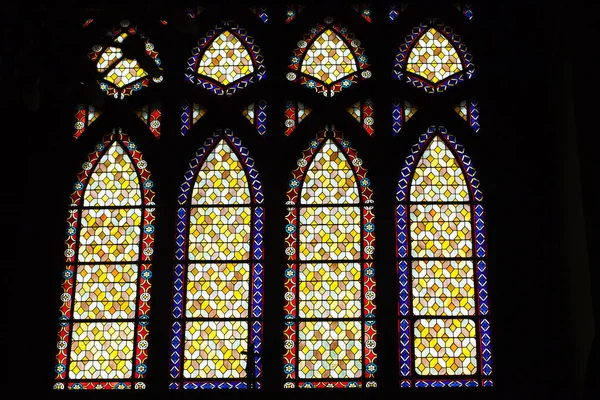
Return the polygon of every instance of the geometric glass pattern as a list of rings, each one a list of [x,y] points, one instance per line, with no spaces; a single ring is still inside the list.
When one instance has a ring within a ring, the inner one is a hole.
[[[478,100],[473,96],[469,101],[465,100],[462,101],[456,105],[455,104],[454,110],[460,117],[467,121],[473,130],[478,134],[480,130]]]
[[[288,136],[295,130],[297,124],[301,122],[305,117],[309,115],[312,109],[306,106],[302,102],[294,101],[287,101],[285,105],[286,108],[285,113],[285,135]]]
[[[370,5],[371,4],[352,4],[351,6],[355,11],[360,13],[363,18],[368,22],[372,22],[371,15],[372,15],[372,11]]]
[[[319,24],[311,29],[297,44],[288,66],[291,71],[287,73],[286,78],[292,82],[297,82],[327,97],[331,97],[336,93],[355,84],[361,79],[367,79],[371,77],[368,61],[360,42],[344,27],[334,22],[331,17],[325,17],[325,24]]]
[[[374,221],[372,191],[361,160],[339,132],[328,127],[319,133],[302,154],[292,175],[287,196],[286,252],[288,263],[284,270],[285,284],[285,311],[283,371],[285,375],[284,388],[333,388],[375,387],[377,365],[375,349],[377,343],[375,317]]]
[[[396,214],[399,286],[399,335],[400,383],[401,387],[493,386],[491,353],[485,229],[482,196],[471,160],[453,136],[448,134],[445,128],[431,126],[413,147],[403,166],[397,192]]]
[[[121,22],[121,28],[116,28],[108,32],[114,40],[111,45],[94,45],[88,56],[92,61],[96,62],[96,70],[101,74],[100,83],[100,89],[108,95],[118,99],[122,99],[126,96],[138,91],[145,87],[149,86],[150,81],[148,72],[142,68],[138,60],[125,57],[121,45],[129,37],[138,34],[136,27],[129,27],[129,21],[125,20]],[[144,35],[140,33],[140,38],[144,39],[145,47],[145,54],[151,58],[157,65],[160,70],[161,61],[158,57],[158,53],[154,50],[154,46]],[[151,79],[156,83],[160,83],[163,79],[162,75]]]
[[[366,99],[363,101],[359,101],[355,103],[347,108],[347,112],[352,116],[360,123],[362,122],[363,129],[371,136],[373,135],[374,131],[374,119],[373,115],[374,113],[373,104],[370,99]]]
[[[259,100],[258,102],[252,103],[245,107],[241,111],[246,118],[255,128],[261,136],[266,136],[266,118],[267,114],[266,109],[267,103],[263,100]]]
[[[406,100],[402,102],[399,99],[395,98],[392,103],[392,126],[393,136],[397,136],[401,130],[405,122],[412,118],[419,108]]]
[[[405,80],[410,84],[428,93],[443,92],[449,87],[457,85],[467,79],[471,79],[474,73],[474,66],[472,62],[472,55],[468,52],[459,35],[454,34],[451,28],[432,20],[427,23],[423,23],[413,29],[399,49],[394,62],[394,78],[398,80]]]
[[[238,138],[228,129],[214,133],[197,152],[191,162],[180,191],[177,224],[172,312],[172,326],[170,364],[170,389],[231,389],[260,388],[262,372],[263,293],[263,235],[264,213],[262,188],[252,160]]]
[[[74,186],[69,210],[65,256],[66,265],[62,274],[63,278],[56,363],[54,389],[145,389],[149,311],[151,267],[154,237],[154,194],[146,162],[129,138],[120,132],[105,137],[89,156]]]
[[[101,115],[101,111],[100,111],[91,105],[86,106],[83,104],[79,104],[76,106],[75,123],[74,127],[75,129],[74,138],[77,139],[84,132],[86,128],[90,125]]]
[[[149,105],[145,105],[136,110],[135,113],[142,122],[148,127],[150,131],[157,139],[160,138],[161,130],[162,104],[156,102]]]
[[[245,29],[241,28],[237,25],[224,21],[207,32],[192,51],[192,55],[188,60],[185,76],[186,81],[196,84],[218,95],[231,95],[253,83],[267,77],[260,49],[254,42],[254,38],[248,35]]]
[[[181,133],[184,137],[188,133],[192,126],[197,123],[199,119],[203,117],[207,111],[204,107],[197,103],[193,102],[191,103],[187,100],[182,101],[181,127]]]

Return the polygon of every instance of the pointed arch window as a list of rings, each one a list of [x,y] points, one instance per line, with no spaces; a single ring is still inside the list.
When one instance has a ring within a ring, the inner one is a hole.
[[[151,81],[158,83],[162,82],[163,77],[160,71],[161,60],[154,46],[143,33],[139,33],[137,27],[131,26],[129,20],[122,20],[119,27],[108,31],[108,35],[113,39],[113,43],[106,45],[94,45],[88,56],[92,61],[96,62],[96,70],[101,76],[99,80],[100,89],[108,95],[121,99],[149,86]],[[140,54],[147,59],[129,58],[131,53]],[[132,37],[138,37],[142,43],[130,43]],[[141,50],[136,49],[128,50],[138,45],[143,46]],[[152,62],[151,69],[142,66],[147,65]]]
[[[413,86],[423,90],[428,93],[443,92],[449,88],[473,77],[474,71],[473,57],[468,51],[460,36],[454,33],[451,27],[445,25],[433,19],[412,29],[411,33],[405,37],[405,41],[400,47],[395,57],[393,77],[402,81],[404,80]]]
[[[399,286],[399,328],[400,348],[399,352],[401,385],[406,387],[479,386],[491,386],[492,363],[491,358],[489,308],[487,285],[486,239],[482,195],[471,161],[460,144],[442,127],[430,127],[427,133],[422,135],[405,162],[398,185],[396,214]]]
[[[63,278],[59,324],[55,389],[141,389],[145,387],[150,290],[151,266],[154,237],[154,198],[153,185],[147,166],[136,146],[125,134],[121,132],[106,136],[89,156],[74,186],[69,210],[65,257],[66,264],[62,274]]]
[[[361,160],[338,131],[328,130],[319,133],[298,161],[298,168],[293,171],[287,198],[286,252],[288,263],[285,272],[285,343],[284,360],[285,388],[306,387],[374,387],[377,369],[376,358],[374,239],[374,220],[372,190]]]
[[[217,132],[207,140],[191,162],[178,199],[179,206],[176,239],[176,261],[174,277],[173,318],[170,369],[171,389],[248,388],[251,384],[259,388],[262,373],[263,291],[263,234],[264,212],[262,186],[247,150],[229,129]]]
[[[222,22],[207,32],[205,36],[198,41],[197,45],[192,51],[192,55],[188,60],[188,64],[185,75],[186,81],[200,86],[218,95],[231,95],[253,83],[266,78],[266,71],[262,54],[253,37],[249,36],[247,31],[238,25],[227,22]]]
[[[288,66],[291,71],[286,76],[289,81],[297,82],[327,97],[331,97],[336,93],[355,84],[360,81],[371,77],[370,64],[360,41],[344,27],[334,21],[332,17],[326,17],[323,24],[319,23],[308,32],[297,44]]]

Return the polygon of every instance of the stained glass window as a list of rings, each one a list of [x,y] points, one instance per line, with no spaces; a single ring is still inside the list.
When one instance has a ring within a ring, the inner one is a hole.
[[[94,45],[88,57],[95,62],[97,71],[101,74],[100,89],[107,94],[121,99],[148,86],[151,82],[149,71],[141,66],[147,61],[128,57],[124,49],[128,49],[128,38],[138,35],[145,42],[139,45],[146,47],[143,56],[152,61],[160,68],[161,62],[158,53],[154,50],[154,46],[143,33],[138,33],[136,26],[130,26],[129,20],[123,20],[120,27],[107,32],[113,38],[113,43],[106,45]],[[152,77],[152,81],[159,83],[163,80],[162,73]],[[135,42],[132,46],[138,45]]]
[[[284,360],[285,388],[376,387],[376,337],[375,316],[374,221],[372,191],[361,160],[338,131],[328,129],[318,134],[303,153],[289,183],[286,248],[288,264],[284,271],[285,283],[285,301]]]
[[[363,79],[367,79],[371,77],[370,65],[359,40],[344,27],[334,22],[333,18],[326,17],[323,24],[319,24],[311,29],[298,43],[289,63],[290,72],[286,76],[289,81],[299,82],[309,88],[330,97],[344,89],[349,87]]]
[[[225,21],[206,33],[204,37],[198,41],[197,45],[192,51],[192,55],[189,59],[185,77],[188,82],[196,84],[218,95],[231,95],[253,83],[267,77],[263,57],[253,38],[242,28],[235,24]]]
[[[170,366],[171,389],[245,388],[260,387],[262,374],[263,286],[263,233],[264,213],[262,189],[254,163],[241,143],[229,130],[216,132],[196,154],[185,177],[178,200],[179,205],[176,241],[176,257],[173,306],[172,344]]]
[[[449,135],[443,127],[432,127],[422,135],[405,162],[398,187],[396,213],[399,286],[399,312],[400,346],[399,351],[401,386],[408,387],[479,386],[491,386],[492,363],[491,358],[485,227],[481,191],[470,159],[453,136]]]
[[[90,154],[74,186],[69,210],[65,256],[66,264],[62,274],[63,280],[58,335],[55,389],[145,389],[150,287],[154,232],[154,201],[153,184],[146,164],[136,146],[125,134],[115,132],[96,145],[95,151]]]
[[[400,47],[396,55],[394,65],[394,77],[399,80],[404,80],[414,86],[423,90],[428,93],[443,92],[448,88],[456,85],[467,79],[471,79],[474,73],[474,66],[472,60],[472,56],[468,51],[460,36],[454,33],[452,28],[434,20],[431,20],[427,23],[423,23],[412,29],[411,33],[405,37],[405,41]]]

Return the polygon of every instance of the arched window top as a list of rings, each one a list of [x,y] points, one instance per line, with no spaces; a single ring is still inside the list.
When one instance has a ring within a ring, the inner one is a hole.
[[[260,81],[266,77],[266,71],[264,65],[264,60],[259,48],[254,42],[254,38],[248,35],[247,31],[238,25],[224,21],[208,31],[206,35],[198,41],[197,45],[192,51],[192,55],[188,60],[188,65],[185,76],[187,81],[201,86],[217,95],[230,95],[256,81]]]
[[[482,201],[482,194],[479,188],[479,181],[475,175],[475,170],[472,166],[470,157],[465,154],[463,146],[457,143],[455,137],[447,133],[446,128],[430,126],[425,134],[420,135],[418,143],[413,146],[410,154],[406,159],[402,169],[396,196],[399,202],[408,201],[467,201],[471,199],[477,201]],[[459,198],[467,188],[468,192],[463,199]],[[433,182],[426,183],[430,177],[435,178]],[[444,175],[438,174],[444,169]]]
[[[424,201],[428,202],[437,201],[468,201],[470,196],[461,166],[452,152],[440,136],[433,136],[429,143],[422,153],[413,173],[411,184],[410,197],[410,201]]]
[[[323,145],[313,158],[312,162],[305,175],[300,195],[302,204],[358,203],[359,201],[358,185],[350,162],[344,153],[333,139],[327,139]]]
[[[246,149],[229,129],[216,131],[197,152],[190,164],[180,193],[177,227],[172,312],[173,317],[170,366],[170,389],[241,389],[261,386],[262,373],[263,321],[263,237],[264,213],[262,189],[254,163]]]
[[[402,169],[397,192],[396,217],[399,290],[399,336],[400,386],[405,387],[450,387],[493,386],[490,322],[487,316],[489,312],[489,300],[487,282],[486,235],[481,191],[470,158],[466,156],[463,148],[445,128],[431,126],[413,147]]]
[[[359,40],[354,38],[354,35],[348,32],[347,28],[335,23],[331,17],[327,17],[324,24],[319,23],[308,32],[297,44],[288,66],[292,70],[286,75],[289,81],[297,82],[326,96],[330,97],[362,79],[367,79],[371,77],[370,65]]]
[[[84,197],[84,206],[103,207],[110,206],[141,205],[142,194],[136,169],[126,149],[117,141],[113,141],[110,146],[98,162],[93,172],[89,178]]]
[[[254,161],[249,155],[247,148],[243,146],[239,138],[235,137],[230,129],[218,130],[204,142],[191,163],[191,169],[186,173],[179,197],[179,205],[186,206],[188,199],[194,204],[246,204],[251,202],[262,204],[264,200],[261,183],[258,179],[258,173],[254,167]],[[193,196],[189,199],[190,192]]]
[[[358,158],[356,150],[350,147],[350,143],[338,130],[326,130],[319,131],[316,138],[310,141],[310,147],[302,152],[302,156],[297,162],[298,167],[294,170],[289,184],[288,201],[295,204],[300,194],[302,204],[349,203],[371,203],[372,192],[369,179],[366,175],[366,171],[362,166],[362,159]]]
[[[394,65],[394,77],[399,80],[405,80],[412,85],[423,90],[428,93],[443,92],[449,87],[454,86],[473,76],[474,68],[471,55],[459,35],[453,33],[452,28],[434,20],[431,20],[412,29],[411,33],[405,37],[405,41],[400,47],[396,55]]]
[[[119,131],[105,137],[89,155],[74,185],[69,210],[62,288],[58,338],[54,389],[145,389],[148,329],[151,268],[154,240],[154,197],[153,186],[147,166],[136,146],[127,136]]]
[[[131,26],[129,20],[122,20],[119,28],[115,28],[107,32],[114,42],[104,45],[94,45],[88,57],[96,63],[96,68],[101,77],[99,81],[100,89],[108,95],[121,99],[148,86],[151,80],[157,83],[162,82],[163,78],[160,72],[161,61],[151,42],[143,33],[138,33],[137,27]],[[142,53],[143,59],[130,56]],[[134,37],[142,42],[132,39]]]
[[[205,159],[195,181],[191,200],[192,204],[210,204],[214,205],[221,204],[246,204],[250,203],[251,197],[248,182],[244,168],[238,157],[226,140],[221,138],[213,149]]]
[[[375,267],[373,262],[375,251],[375,226],[370,184],[360,158],[340,132],[328,127],[319,133],[297,162],[298,167],[293,171],[287,198],[286,252],[288,264],[285,273],[285,314],[283,370],[285,374],[284,388],[340,388],[377,387],[377,340],[375,314]]]

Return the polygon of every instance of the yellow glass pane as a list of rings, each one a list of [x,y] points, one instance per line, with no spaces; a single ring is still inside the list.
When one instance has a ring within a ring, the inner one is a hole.
[[[307,321],[299,323],[298,364],[298,375],[300,379],[313,379],[330,378],[345,379],[360,378],[362,374],[362,323],[358,321]]]
[[[132,365],[135,353],[134,344],[134,322],[74,322],[73,327],[72,340],[70,356],[69,379],[125,379],[132,377]]]
[[[221,204],[249,204],[251,200],[249,185],[244,168],[237,155],[225,140],[221,140],[207,157],[198,174],[195,182],[192,194],[192,205],[208,204],[212,205]]]
[[[360,258],[361,243],[360,228],[360,207],[350,206],[332,206],[328,207],[304,207],[300,209],[300,226],[299,230],[300,250],[300,260],[356,260]]]
[[[191,209],[189,237],[189,258],[193,260],[247,260],[250,256],[250,233],[251,211],[250,207],[200,207]]]
[[[465,201],[469,201],[470,197],[466,179],[461,168],[460,161],[456,159],[453,153],[439,136],[435,136],[431,141],[428,146],[424,151],[416,167],[412,178],[410,192],[410,200],[417,202],[434,202],[441,201],[446,202]]]
[[[441,257],[445,258],[472,257],[472,234],[470,205],[466,204],[416,204],[410,206],[410,223],[411,251],[413,257]]]
[[[304,318],[357,318],[361,317],[362,305],[361,287],[362,283],[360,264],[356,263],[342,262],[338,263],[315,263],[299,265],[299,317]]]
[[[142,194],[138,176],[131,159],[129,155],[118,142],[113,142],[110,147],[104,154],[97,164],[94,171],[90,176],[84,194],[84,206],[98,207],[115,206],[140,206],[142,201]]]
[[[78,261],[83,262],[112,262],[137,261],[139,257],[140,246],[139,246],[141,230],[142,212],[139,208],[132,209],[82,209],[81,224],[79,242],[79,252]]]
[[[134,264],[120,264],[114,265],[95,264],[91,265],[82,265],[78,266],[75,291],[75,302],[73,308],[75,319],[101,319],[134,318],[137,289],[138,266]]]
[[[250,277],[250,265],[246,263],[206,263],[201,264],[189,264],[187,278],[187,294],[186,317],[221,318],[248,318],[248,312],[250,291],[249,287]]]
[[[359,192],[357,182],[351,164],[345,155],[330,138],[314,157],[306,174],[304,180],[300,194],[302,204],[323,204],[334,203],[355,204],[359,202]]]
[[[119,88],[121,88],[143,77],[147,76],[147,72],[141,67],[135,59],[122,59],[108,72],[104,79],[109,82],[112,83]]]
[[[227,85],[236,81],[254,72],[254,67],[252,58],[245,44],[241,41],[232,33],[228,31],[224,31],[211,42],[202,57],[198,64],[198,74],[203,75],[217,81],[223,85]]]
[[[357,62],[351,50],[337,33],[331,29],[327,29],[315,39],[307,51],[303,62],[301,66],[301,72],[311,76],[327,84],[330,84],[358,71]]]
[[[417,260],[412,262],[412,277],[413,311],[414,315],[431,316],[462,316],[475,315],[476,310],[473,261],[468,260]]]
[[[457,51],[451,42],[440,32],[432,27],[428,31],[421,35],[417,42],[411,50],[407,61],[406,70],[417,75],[434,84],[449,77],[450,76],[463,70],[462,62]]]
[[[475,322],[469,319],[420,319],[415,322],[414,327],[415,369],[419,375],[471,375],[477,372],[477,350],[476,327]]]
[[[219,378],[223,379],[230,378],[243,378],[247,376],[245,370],[247,356],[241,353],[248,349],[248,321],[194,321],[186,323],[183,362],[183,378]]]

